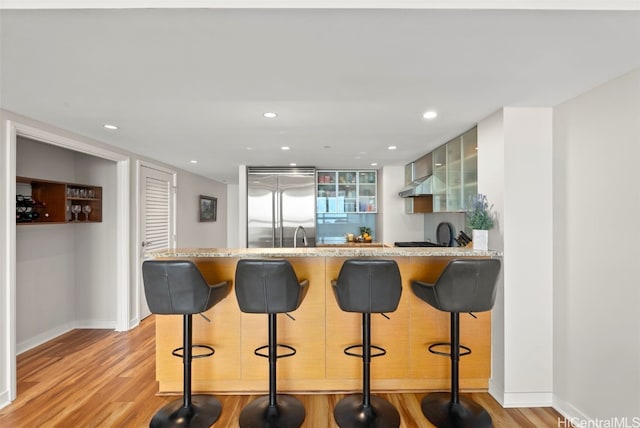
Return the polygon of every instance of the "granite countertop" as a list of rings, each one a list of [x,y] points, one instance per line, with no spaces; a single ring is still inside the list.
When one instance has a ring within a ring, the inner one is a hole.
[[[394,245],[379,243],[381,242],[349,242],[343,241],[345,242],[323,243],[316,243],[316,247],[346,247],[344,248],[353,247],[391,247]]]
[[[502,252],[490,250],[482,251],[459,247],[429,247],[409,248],[387,246],[383,247],[357,246],[350,247],[337,246],[333,247],[278,248],[182,248],[145,252],[145,258],[202,258],[215,257],[248,258],[273,257],[281,258],[296,257],[418,257],[433,256],[456,257],[497,257],[502,256]]]

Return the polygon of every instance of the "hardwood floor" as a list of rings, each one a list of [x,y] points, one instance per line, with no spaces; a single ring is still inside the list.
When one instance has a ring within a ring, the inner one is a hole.
[[[130,332],[120,333],[108,330],[74,330],[18,356],[18,397],[11,405],[0,410],[0,427],[147,427],[152,416],[161,407],[176,397],[156,396],[157,385],[155,381],[154,336],[155,323],[152,315]],[[473,393],[472,398],[488,410],[496,427],[557,427],[560,415],[551,408],[503,409],[488,393]],[[337,428],[332,416],[333,406],[344,394],[331,395],[297,395],[306,408],[305,428]],[[432,427],[421,413],[420,402],[425,393],[404,393],[400,394],[379,394],[392,402],[401,414],[403,428]],[[240,410],[256,396],[217,395],[223,405],[222,415],[214,427],[237,427]]]

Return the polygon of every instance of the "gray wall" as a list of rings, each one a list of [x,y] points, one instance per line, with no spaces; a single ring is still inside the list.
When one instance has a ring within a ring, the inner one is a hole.
[[[84,224],[23,225],[16,228],[17,261],[16,268],[16,337],[19,352],[75,327],[115,327],[116,306],[114,258],[115,250],[115,163],[110,161],[78,153],[51,145],[18,137],[17,147],[16,170],[18,175],[36,178],[96,185],[103,187],[103,223]]]
[[[199,176],[179,171],[177,181],[178,194],[177,201],[178,206],[177,241],[177,246],[184,248],[213,247],[227,247],[227,189],[225,184]],[[199,222],[199,195],[209,196],[217,198],[217,222]]]
[[[73,328],[114,328],[117,314],[116,277],[116,163],[111,161],[19,137],[17,146],[16,175],[43,179],[99,185],[103,187],[103,223],[18,226],[16,232],[17,262],[16,270],[17,308],[16,320],[17,352],[21,352]],[[227,247],[227,193],[225,184],[173,168],[177,171],[178,190],[176,223],[179,247]],[[218,197],[218,217],[216,222],[198,222],[198,198],[200,194]],[[131,315],[136,310],[134,265],[131,269]],[[134,210],[135,189],[131,187],[131,231],[133,236],[136,217]],[[138,249],[132,238],[131,243],[132,253]],[[135,156],[130,166],[135,169]],[[81,141],[87,140],[76,136]]]
[[[640,290],[637,270],[638,256],[636,249],[639,235],[640,191],[638,187],[638,161],[640,154],[640,69],[586,93],[557,107],[554,113],[554,267],[553,271],[554,291],[554,393],[559,406],[572,414],[592,419],[596,418],[629,417],[640,417],[640,322],[638,316]]]
[[[107,326],[115,325],[117,296],[116,291],[116,273],[114,267],[116,263],[116,166],[115,162],[75,152],[76,166],[76,182],[92,184],[100,183],[103,188],[102,212],[103,216],[103,223],[77,224],[75,239],[76,256],[75,261],[76,283],[76,323],[78,327]]]

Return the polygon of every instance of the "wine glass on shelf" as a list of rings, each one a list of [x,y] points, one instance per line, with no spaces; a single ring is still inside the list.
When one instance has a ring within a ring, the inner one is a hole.
[[[82,207],[82,211],[85,215],[85,221],[88,221],[89,219],[89,215],[92,211],[92,209],[90,205],[87,204]]]
[[[74,216],[73,221],[78,221],[78,214],[83,211],[81,205],[75,205],[75,204],[71,206],[71,211]]]

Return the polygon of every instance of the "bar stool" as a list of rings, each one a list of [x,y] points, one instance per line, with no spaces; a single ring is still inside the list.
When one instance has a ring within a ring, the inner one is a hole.
[[[492,427],[491,417],[484,408],[470,399],[459,395],[459,361],[460,357],[471,353],[471,349],[460,344],[459,323],[459,312],[480,312],[492,310],[496,294],[496,282],[501,266],[500,259],[460,259],[449,262],[435,283],[431,284],[419,281],[412,281],[412,288],[415,295],[436,309],[450,313],[450,343],[435,343],[429,346],[429,352],[450,357],[451,361],[451,393],[441,392],[431,393],[425,396],[421,404],[423,413],[431,423],[438,427],[473,427],[477,428]],[[447,346],[451,348],[449,353],[434,350],[440,346]]]
[[[295,397],[277,393],[276,378],[276,359],[293,356],[297,352],[292,346],[277,344],[277,314],[290,312],[296,310],[302,302],[308,289],[308,280],[299,281],[290,263],[286,260],[254,260],[244,259],[237,262],[235,281],[235,292],[241,311],[247,313],[268,313],[268,344],[255,349],[254,354],[269,359],[269,394],[254,400],[245,406],[240,415],[239,422],[240,428],[277,427],[295,428],[301,425],[305,417],[305,410],[302,403]],[[287,353],[279,355],[277,353],[278,347],[285,348]],[[266,348],[268,353],[263,352]]]
[[[362,344],[349,346],[343,350],[346,355],[363,358],[363,394],[353,394],[342,399],[335,405],[334,414],[335,421],[341,428],[352,427],[376,427],[392,428],[400,426],[400,415],[396,408],[388,401],[380,397],[372,396],[370,392],[370,370],[371,358],[385,355],[387,350],[371,344],[371,313],[381,313],[392,312],[397,309],[402,291],[401,277],[397,263],[393,260],[366,259],[360,260],[352,259],[344,262],[337,280],[332,280],[333,291],[340,309],[346,312],[355,312],[362,313]],[[362,347],[362,354],[353,353],[352,349]],[[372,355],[372,348],[377,352]]]
[[[208,285],[198,268],[191,261],[171,260],[169,261],[143,261],[142,270],[146,299],[151,313],[159,314],[183,315],[183,346],[173,350],[172,354],[183,359],[183,398],[171,402],[159,410],[151,420],[150,427],[210,427],[220,416],[222,405],[214,396],[191,394],[191,359],[212,356],[215,351],[210,345],[192,345],[192,315],[205,312],[226,297],[230,290],[230,283],[225,281],[214,285]],[[192,348],[205,349],[204,353],[193,355]]]

